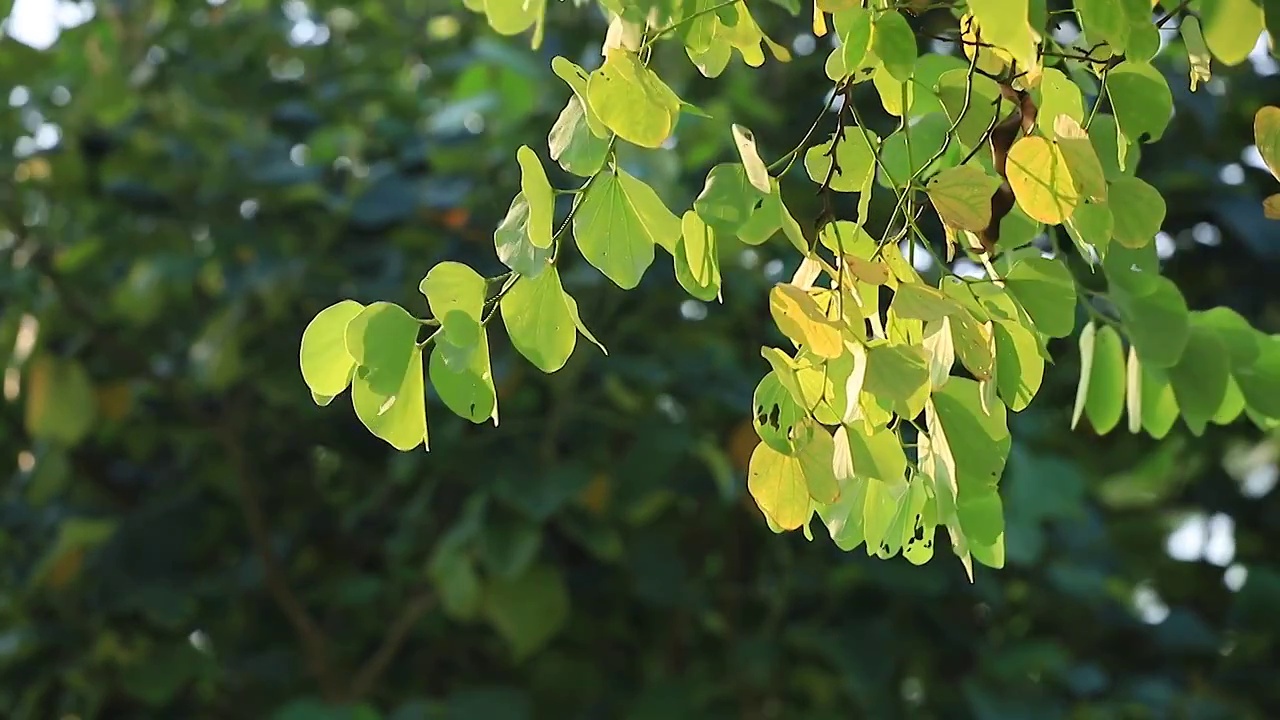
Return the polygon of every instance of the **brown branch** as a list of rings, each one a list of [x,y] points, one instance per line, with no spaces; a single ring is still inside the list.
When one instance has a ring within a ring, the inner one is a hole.
[[[245,457],[242,444],[235,431],[240,414],[234,406],[219,425],[221,441],[237,485],[241,508],[254,550],[263,566],[264,580],[267,590],[298,636],[305,662],[310,672],[318,684],[321,695],[327,699],[334,699],[338,693],[329,659],[329,639],[296,595],[289,584],[285,572],[271,548],[268,523]]]
[[[411,598],[399,615],[392,623],[379,646],[359,670],[346,695],[352,699],[359,699],[368,694],[387,669],[413,628],[435,605],[435,596],[429,591],[422,591]]]

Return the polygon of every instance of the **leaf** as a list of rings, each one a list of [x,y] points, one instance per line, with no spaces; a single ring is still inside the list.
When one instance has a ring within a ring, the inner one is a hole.
[[[711,301],[719,295],[721,280],[718,252],[715,233],[701,219],[696,212],[691,210],[685,212],[682,222],[682,237],[678,242],[674,259],[676,275],[682,287],[694,297],[705,302]]]
[[[824,143],[810,147],[805,153],[804,164],[811,180],[820,185],[830,176],[829,188],[838,192],[861,192],[875,172],[875,154],[880,144],[879,138],[871,131],[858,127],[844,129],[843,136],[838,137],[834,135]],[[832,146],[834,142],[835,147],[834,156],[836,171],[832,170]]]
[[[1168,368],[1167,374],[1183,418],[1194,434],[1199,435],[1221,406],[1226,396],[1231,366],[1227,348],[1216,332],[1198,322],[1190,324],[1184,351],[1175,364]]]
[[[749,129],[735,123],[732,127],[732,132],[747,178],[751,185],[761,192],[767,194],[773,191],[770,176],[766,166],[759,154],[754,135]]]
[[[1082,330],[1078,339],[1078,343],[1080,359],[1080,370],[1072,413],[1071,430],[1075,429],[1084,412],[1089,395],[1089,387],[1091,383],[1097,333],[1097,325],[1089,321]]]
[[[364,306],[352,300],[342,300],[321,311],[308,325],[302,336],[300,351],[300,366],[304,381],[315,395],[331,398],[342,393],[348,386],[355,368],[355,361],[348,353],[345,346],[345,330],[348,322],[363,310]]]
[[[973,148],[985,139],[987,130],[996,119],[997,105],[1000,99],[1000,89],[995,81],[978,73],[971,74],[966,68],[947,71],[941,74],[933,89],[943,106],[948,119],[953,124],[960,118],[955,137],[967,148]],[[964,110],[966,91],[969,95],[968,109]]]
[[[1119,334],[1108,324],[1098,328],[1093,350],[1092,367],[1085,410],[1091,424],[1098,434],[1105,434],[1114,428],[1121,418],[1124,408],[1126,380],[1125,355]]]
[[[610,131],[600,119],[590,103],[588,95],[588,85],[590,76],[583,68],[561,56],[555,56],[551,62],[552,71],[570,87],[582,107],[589,131],[598,138],[606,139],[611,135]]]
[[[926,324],[922,343],[922,347],[929,361],[930,380],[931,388],[941,388],[948,380],[955,361],[955,350],[949,318],[944,318]]]
[[[784,530],[798,529],[811,515],[811,500],[800,459],[782,454],[765,443],[760,443],[752,453],[748,470],[748,491],[765,516]]]
[[[455,358],[462,363],[466,362],[481,333],[480,320],[488,285],[485,279],[465,264],[450,261],[440,263],[433,267],[420,283],[420,291],[426,298],[433,317],[440,321],[444,343],[466,351],[447,354],[445,359],[450,362]]]
[[[907,460],[902,448],[901,442],[893,431],[883,428],[871,433],[859,422],[844,427],[849,450],[852,469],[857,476],[891,484],[902,482],[905,477],[907,466]]]
[[[97,415],[97,406],[92,382],[83,365],[76,360],[40,353],[28,360],[25,394],[25,425],[27,432],[34,441],[49,441],[67,447],[74,446],[83,440],[91,430]]]
[[[1173,109],[1172,94],[1163,76],[1151,64],[1129,61],[1125,61],[1113,68],[1108,74],[1107,91],[1119,130],[1129,139],[1137,143],[1155,142],[1161,138],[1171,118]]]
[[[1046,137],[1055,134],[1059,116],[1067,115],[1078,128],[1085,119],[1085,110],[1080,88],[1064,73],[1056,68],[1046,67],[1043,71],[1039,87],[1038,119],[1037,123]]]
[[[1023,260],[1014,265],[1005,278],[1008,291],[1026,311],[1039,331],[1051,337],[1067,337],[1075,327],[1076,309],[1076,296],[1074,280],[1066,266],[1060,261],[1039,257],[1031,257]]]
[[[873,16],[871,12],[857,4],[840,10],[835,15],[835,29],[840,42],[838,46],[833,49],[826,62],[825,67],[828,78],[834,82],[839,81],[862,68],[871,45]]]
[[[1270,106],[1264,106],[1257,111],[1254,120],[1254,128],[1255,144],[1264,162],[1276,178],[1280,180],[1280,107]]]
[[[576,326],[556,268],[552,267],[535,278],[523,277],[517,280],[500,302],[501,315],[512,344],[520,354],[545,373],[552,373],[562,368],[572,353],[576,342]]]
[[[1069,236],[1081,251],[1081,254],[1092,266],[1108,252],[1108,246],[1113,234],[1113,215],[1108,205],[1095,203],[1085,203],[1078,206],[1073,214],[1064,224]]]
[[[945,224],[955,229],[977,232],[986,228],[991,223],[991,199],[1002,182],[975,165],[964,165],[941,171],[929,180],[926,191],[940,218]]]
[[[997,401],[988,413],[983,410],[978,382],[963,378],[953,378],[945,387],[935,392],[932,397],[933,419],[928,422],[930,429],[940,426],[944,431],[955,461],[960,500],[969,491],[995,487],[1003,471],[1011,446],[1004,406]]]
[[[749,180],[744,166],[739,163],[724,163],[714,166],[707,176],[704,187],[692,206],[701,219],[714,230],[725,235],[735,235],[744,225],[763,199],[761,194]]]
[[[1253,411],[1269,418],[1280,418],[1280,335],[1263,336],[1259,334],[1258,348],[1260,354],[1251,366],[1235,369],[1234,376],[1236,381],[1245,397],[1247,407]]]
[[[598,137],[591,132],[581,100],[576,96],[572,96],[552,127],[548,137],[548,144],[551,159],[556,162],[566,171],[582,177],[589,177],[601,169],[608,154],[609,144],[606,139]]]
[[[1200,0],[1200,19],[1203,29],[1204,39],[1213,55],[1228,66],[1238,65],[1248,58],[1265,26],[1264,9],[1259,0]]]
[[[1179,30],[1188,54],[1190,81],[1190,89],[1193,93],[1200,83],[1207,83],[1211,78],[1211,58],[1202,33],[1199,21],[1195,16],[1189,14],[1182,17],[1179,26]]]
[[[1054,140],[1066,163],[1067,170],[1073,181],[1075,188],[1082,198],[1099,202],[1107,201],[1108,189],[1105,172],[1087,133],[1075,118],[1064,114],[1057,117],[1053,124],[1053,132]]]
[[[920,320],[926,322],[938,320],[961,311],[961,307],[949,297],[939,290],[920,283],[902,283],[895,293],[891,306],[894,313],[901,318]]]
[[[945,144],[950,124],[943,112],[927,114],[906,131],[898,130],[885,138],[880,149],[881,162],[884,170],[879,179],[886,187],[903,188],[911,178],[921,178],[928,175],[926,164]],[[937,169],[944,159],[940,159],[930,167]]]
[[[770,293],[770,312],[779,329],[792,341],[825,358],[837,358],[843,353],[844,348],[839,326],[836,322],[827,318],[810,294],[791,284],[777,283]]]
[[[1280,194],[1274,194],[1264,199],[1263,204],[1264,215],[1267,219],[1276,220],[1280,220]]]
[[[1111,184],[1109,205],[1114,219],[1112,237],[1118,242],[1130,248],[1141,248],[1151,243],[1163,224],[1166,214],[1166,204],[1159,191],[1141,179],[1125,176],[1114,179]]]
[[[839,499],[840,489],[834,468],[834,458],[835,446],[831,435],[825,430],[814,431],[813,439],[800,450],[798,458],[809,496],[817,503],[830,504]]]
[[[808,421],[808,413],[796,401],[797,387],[787,388],[778,373],[772,372],[762,379],[755,389],[753,397],[753,426],[760,438],[777,452],[788,455],[794,455],[811,440],[813,428]]]
[[[492,577],[485,589],[483,604],[483,616],[507,642],[516,660],[522,660],[534,654],[552,640],[566,626],[570,613],[570,599],[567,586],[555,565],[535,564],[519,577],[509,580],[498,576]]]
[[[528,146],[522,145],[517,152],[517,158],[521,171],[521,193],[528,203],[529,213],[526,229],[528,236],[534,247],[545,249],[551,247],[554,209],[554,194],[541,163],[536,154]]]
[[[679,220],[671,213],[648,185],[618,168],[598,174],[586,192],[573,218],[573,232],[576,243],[584,258],[622,289],[634,289],[654,258],[654,243],[673,251],[681,232]]]
[[[865,391],[874,397],[883,408],[907,418],[914,418],[918,416],[929,396],[930,386],[930,373],[928,361],[921,348],[907,345],[882,345],[868,349],[867,371],[865,381]]]
[[[771,192],[764,196],[737,233],[739,239],[747,245],[760,245],[781,230],[795,248],[802,253],[808,253],[807,241],[800,226],[783,203],[780,193],[777,179],[771,178]]]
[[[1066,158],[1058,145],[1038,136],[1025,136],[1014,143],[1007,156],[1007,178],[1019,205],[1031,218],[1049,224],[1058,224],[1069,218],[1081,199],[1070,172]]]
[[[906,19],[897,10],[889,10],[876,15],[873,21],[873,30],[871,36],[871,50],[889,74],[897,80],[904,83],[910,79],[918,54],[915,35]]]
[[[474,349],[469,355],[465,366],[457,367],[457,363],[448,363],[448,356],[440,345],[431,355],[428,364],[428,374],[432,385],[441,399],[452,412],[474,423],[480,423],[492,418],[497,425],[497,399],[491,371],[487,337],[487,333],[482,327]]]
[[[659,77],[642,64],[637,54],[621,48],[609,49],[603,65],[591,73],[587,85],[588,102],[603,124],[624,140],[645,148],[657,148],[662,146],[674,129],[680,111],[680,99]]]
[[[582,321],[576,300],[566,292],[564,294],[565,300],[576,329],[593,344],[599,348],[604,355],[608,356],[608,351],[603,345],[591,332]]]
[[[1186,302],[1176,285],[1166,277],[1155,277],[1151,291],[1144,294],[1135,294],[1120,286],[1113,287],[1111,297],[1121,316],[1130,341],[1136,348],[1139,356],[1145,365],[1155,368],[1170,368],[1178,362],[1186,345],[1188,336],[1189,316]]]
[[[1128,431],[1134,435],[1142,429],[1142,371],[1141,362],[1134,347],[1129,346],[1125,382],[1126,413],[1128,420]]]
[[[995,360],[997,368],[995,373],[999,395],[1011,411],[1019,412],[1029,406],[1040,387],[1043,380],[1045,361],[1040,352],[1040,345],[1032,331],[1014,321],[996,321],[993,328],[996,350]]]
[[[1141,390],[1142,426],[1153,438],[1160,439],[1166,436],[1176,421],[1179,411],[1175,396],[1166,374],[1161,370],[1142,365],[1140,382]],[[1131,351],[1135,350],[1131,345]]]
[[[494,232],[495,247],[498,258],[502,263],[522,276],[532,278],[537,276],[550,265],[553,252],[551,248],[539,248],[534,245],[528,236],[529,204],[522,193],[518,193],[513,199],[505,216]]]
[[[909,493],[909,485],[903,478],[890,482],[872,480],[868,481],[863,516],[863,531],[868,555],[892,556],[897,550],[886,541],[891,541],[895,544],[901,539],[902,529],[905,519],[905,506]]]
[[[384,302],[376,302],[366,307],[347,324],[345,334],[346,349],[358,366],[352,381],[352,396],[355,412],[371,433],[402,451],[411,450],[427,441],[424,377],[421,353],[416,344],[420,323],[400,306]]]
[[[483,7],[489,25],[500,35],[511,36],[522,33],[537,22],[545,9],[545,4],[541,2],[524,2],[520,0],[484,0]]]
[[[1030,24],[1029,3],[1025,0],[969,0],[970,11],[979,24],[982,40],[1007,51],[1020,68],[1027,69],[1038,67],[1037,44],[1039,37]]]
[[[1117,0],[1075,0],[1075,6],[1084,30],[1091,44],[1101,42],[1109,43],[1118,53],[1125,50],[1130,24],[1124,10],[1122,3]]]

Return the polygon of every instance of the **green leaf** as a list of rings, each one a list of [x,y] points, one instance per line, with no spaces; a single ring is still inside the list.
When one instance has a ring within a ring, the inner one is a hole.
[[[764,515],[783,530],[793,530],[799,528],[811,515],[812,503],[800,458],[782,454],[765,443],[757,445],[750,458],[748,472],[748,491]]]
[[[1117,244],[1111,245],[1103,259],[1103,268],[1109,283],[1133,295],[1144,295],[1155,291],[1159,278],[1159,260],[1154,242],[1140,248],[1130,248]]]
[[[1178,362],[1187,343],[1189,318],[1186,302],[1175,284],[1167,278],[1156,276],[1150,292],[1141,295],[1132,293],[1120,286],[1113,287],[1111,297],[1120,314],[1130,341],[1137,349],[1139,356],[1145,365],[1158,368],[1170,368]]]
[[[588,101],[602,123],[624,140],[646,148],[660,148],[674,129],[680,111],[680,98],[655,74],[643,65],[637,54],[621,48],[611,48],[602,66],[590,74],[587,86]]]
[[[930,392],[930,372],[928,360],[920,347],[904,345],[883,345],[868,349],[867,371],[864,388],[884,408],[907,418],[915,418],[922,410]]]
[[[985,140],[987,130],[996,119],[997,105],[1001,97],[998,84],[993,80],[977,73],[970,74],[967,68],[950,70],[941,74],[934,87],[934,91],[943,106],[948,119],[953,125],[960,118],[955,137],[967,148],[971,149]],[[966,91],[969,95],[968,109],[965,110]]]
[[[1166,214],[1165,202],[1159,191],[1142,180],[1134,177],[1123,176],[1114,179],[1110,184],[1108,205],[1111,209],[1114,220],[1112,236],[1116,241],[1130,248],[1139,248],[1151,243],[1163,224]]]
[[[1108,75],[1107,91],[1119,130],[1128,139],[1138,143],[1155,142],[1161,138],[1171,118],[1173,107],[1172,94],[1162,74],[1149,64],[1130,61],[1125,61],[1113,68]]]
[[[537,248],[529,238],[528,227],[530,215],[528,202],[522,193],[518,193],[513,199],[504,218],[495,230],[494,237],[496,253],[502,263],[522,276],[530,278],[536,277],[549,266],[553,253],[552,248]]]
[[[993,328],[996,350],[995,360],[997,368],[995,375],[999,394],[1010,410],[1019,412],[1027,407],[1038,391],[1043,380],[1045,361],[1040,352],[1040,345],[1034,333],[1016,321],[995,321]]]
[[[898,130],[885,138],[880,150],[881,161],[884,171],[879,181],[887,187],[903,188],[912,177],[924,178],[930,173],[921,171],[932,157],[944,146],[950,125],[944,113],[936,112],[925,116],[906,130]],[[930,167],[937,170],[945,160],[945,156]]]
[[[604,355],[608,356],[608,352],[604,345],[591,333],[582,320],[579,311],[577,301],[565,291],[564,297],[575,326],[578,331],[590,342],[599,348]]]
[[[771,372],[762,379],[755,389],[753,397],[753,426],[760,438],[776,452],[794,456],[812,438],[813,428],[808,421],[807,412],[796,402],[794,388],[788,390],[777,373]]]
[[[300,352],[300,367],[305,382],[315,395],[331,398],[342,393],[348,386],[355,369],[355,361],[347,352],[345,344],[345,330],[348,322],[363,310],[364,306],[352,300],[342,300],[320,312],[308,325],[302,336]]]
[[[494,31],[501,35],[510,36],[520,34],[535,24],[545,9],[545,4],[541,2],[523,2],[523,0],[484,0],[483,6],[487,21]]]
[[[1083,203],[1077,207],[1074,213],[1064,224],[1069,236],[1081,251],[1081,255],[1092,265],[1096,262],[1094,255],[1101,259],[1107,254],[1109,243],[1112,237],[1114,221],[1112,212],[1107,204],[1091,203]]]
[[[25,394],[25,426],[32,439],[50,441],[68,447],[74,446],[83,440],[92,429],[97,415],[97,406],[92,382],[83,365],[77,360],[39,353],[28,361]]]
[[[517,662],[527,658],[549,643],[566,626],[570,613],[570,599],[567,587],[558,569],[553,565],[537,564],[531,566],[524,574],[514,579],[492,578],[485,590],[483,605],[483,614],[496,631],[506,640]]]
[[[749,129],[735,123],[732,127],[732,132],[747,178],[751,185],[761,192],[767,194],[772,191],[771,179],[766,166],[759,154],[754,135]]]
[[[491,372],[486,329],[481,328],[477,341],[464,366],[449,362],[449,354],[439,345],[429,358],[428,371],[431,384],[447,407],[457,415],[478,424],[490,418],[497,424],[497,400]]]
[[[432,314],[441,323],[444,341],[458,348],[470,349],[476,344],[480,335],[481,314],[487,290],[486,280],[465,264],[449,261],[436,264],[420,282],[420,291],[426,298]],[[465,363],[470,352],[451,354]]]
[[[813,439],[800,450],[798,458],[809,496],[817,503],[830,504],[838,500],[840,493],[840,489],[833,465],[835,446],[831,435],[824,429],[819,429],[813,433]]]
[[[804,160],[805,167],[811,180],[820,185],[830,176],[829,188],[838,192],[859,192],[866,188],[875,170],[875,154],[880,142],[874,132],[858,127],[846,128],[840,138],[834,135],[824,143],[810,147],[806,152]],[[832,146],[834,142],[836,170],[832,170]]]
[[[1075,7],[1084,30],[1091,44],[1104,42],[1115,48],[1116,52],[1123,52],[1126,46],[1130,24],[1122,4],[1116,0],[1075,0]]]
[[[1094,117],[1087,131],[1108,181],[1122,175],[1133,175],[1141,155],[1141,146],[1121,133],[1115,117],[1105,113],[1098,113]]]
[[[1098,328],[1093,350],[1092,367],[1085,409],[1090,422],[1098,434],[1105,434],[1114,428],[1121,418],[1124,408],[1126,381],[1125,354],[1119,334],[1109,324]]]
[[[592,106],[588,96],[588,87],[590,76],[583,68],[563,57],[557,56],[551,60],[552,71],[570,87],[582,107],[589,131],[598,138],[606,139],[611,135],[610,131],[600,119]]]
[[[366,307],[347,324],[345,334],[346,349],[358,366],[352,381],[353,406],[358,417],[373,434],[401,451],[411,450],[427,441],[424,379],[421,353],[416,344],[420,323],[400,306],[384,302],[376,302]]]
[[[897,317],[928,322],[942,319],[947,316],[961,312],[962,308],[955,301],[938,289],[919,283],[902,283],[894,294],[891,307]]]
[[[1204,39],[1213,55],[1228,66],[1238,65],[1248,58],[1265,26],[1264,9],[1259,0],[1200,0],[1200,20],[1202,24]]]
[[[895,10],[889,10],[874,16],[871,40],[871,49],[887,72],[898,81],[905,83],[910,79],[918,54],[915,35],[905,17]]]
[[[1090,321],[1082,329],[1078,341],[1080,360],[1080,370],[1074,402],[1070,427],[1074,430],[1083,415],[1089,395],[1089,388],[1091,383],[1097,333],[1097,325]]]
[[[1257,111],[1254,120],[1254,130],[1255,142],[1260,155],[1275,178],[1280,179],[1280,107],[1270,106],[1264,106]]]
[[[707,176],[704,188],[694,202],[694,209],[704,222],[718,232],[727,235],[736,234],[745,224],[758,205],[762,204],[763,196],[752,184],[743,165],[739,163],[724,163],[714,166]]]
[[[795,248],[802,253],[808,253],[807,241],[801,228],[783,202],[780,193],[777,179],[771,178],[771,192],[764,196],[737,233],[739,239],[747,245],[758,245],[765,242],[781,230]]]
[[[553,266],[535,278],[521,277],[500,301],[500,309],[504,324],[514,347],[528,360],[545,373],[552,373],[562,368],[572,353],[576,342],[576,326],[557,271]]]
[[[1066,266],[1060,261],[1039,257],[1031,257],[1015,264],[1006,277],[1008,291],[1026,311],[1039,331],[1051,337],[1067,337],[1075,327],[1076,309],[1076,296],[1074,280]]]
[[[1245,397],[1247,407],[1254,412],[1263,416],[1275,419],[1280,418],[1280,335],[1263,336],[1259,334],[1258,348],[1260,354],[1251,366],[1236,369],[1234,375],[1236,381]]]
[[[1085,201],[1103,202],[1108,199],[1108,188],[1105,171],[1098,157],[1095,149],[1087,133],[1075,118],[1065,114],[1060,114],[1052,125],[1052,136],[1065,161],[1067,169],[1077,192]]]
[[[929,180],[926,191],[942,222],[955,229],[977,232],[986,228],[991,223],[991,199],[1001,184],[1000,179],[987,173],[975,165],[965,165],[943,170]]]
[[[681,232],[680,222],[666,207],[649,186],[620,169],[603,171],[595,177],[573,217],[574,238],[584,258],[622,289],[634,289],[654,258],[654,245],[659,244],[672,251]]]
[[[1043,70],[1039,87],[1039,106],[1037,123],[1045,135],[1052,136],[1055,122],[1059,115],[1065,114],[1075,120],[1077,124],[1083,123],[1085,119],[1085,108],[1080,88],[1066,74],[1055,68],[1047,67]]]
[[[1140,380],[1141,396],[1142,426],[1153,438],[1160,439],[1166,436],[1176,421],[1179,411],[1174,393],[1167,376],[1163,370],[1152,368],[1140,362]],[[1135,350],[1131,345],[1131,351]]]
[[[932,394],[933,419],[928,427],[942,426],[955,461],[959,494],[962,498],[970,488],[995,487],[1003,471],[1011,446],[1011,441],[1007,426],[1005,407],[999,401],[993,405],[989,414],[982,407],[979,384],[975,381],[964,378],[953,378],[946,386]]]
[[[907,461],[898,436],[890,430],[882,428],[873,433],[868,431],[861,423],[855,423],[844,427],[853,471],[857,476],[891,484],[902,482],[905,477],[907,466]]]
[[[863,515],[863,531],[868,555],[877,555],[883,557],[891,557],[897,550],[895,546],[900,541],[905,520],[907,502],[909,495],[909,485],[903,478],[890,482],[875,480],[868,480]]]
[[[1190,324],[1184,351],[1173,366],[1168,368],[1167,373],[1182,416],[1194,434],[1199,435],[1225,401],[1231,368],[1230,359],[1226,346],[1214,330],[1196,322]]]
[[[1142,424],[1142,371],[1141,362],[1134,347],[1130,346],[1128,352],[1125,393],[1129,432],[1135,434],[1141,430]]]
[[[865,8],[858,5],[839,9],[834,16],[834,24],[840,43],[831,53],[826,61],[825,68],[828,78],[834,82],[839,81],[863,67],[871,44],[873,14]]]
[[[554,194],[540,160],[530,147],[523,145],[517,150],[517,158],[521,171],[521,193],[525,198],[529,207],[529,216],[526,228],[530,240],[536,248],[550,248],[552,240],[552,227],[554,211]]]
[[[609,144],[606,139],[598,137],[591,132],[582,103],[577,96],[572,96],[553,125],[548,138],[548,145],[551,159],[556,162],[566,171],[582,177],[589,177],[601,169],[607,156]]]
[[[721,279],[718,250],[714,231],[703,222],[696,212],[690,210],[685,213],[682,220],[682,236],[678,242],[674,259],[676,275],[682,287],[694,297],[705,302],[711,301],[719,295]]]

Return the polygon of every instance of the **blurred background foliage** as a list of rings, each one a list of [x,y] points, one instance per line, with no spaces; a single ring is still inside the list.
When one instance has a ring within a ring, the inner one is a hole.
[[[757,350],[772,338],[765,289],[792,272],[785,247],[725,248],[723,305],[688,300],[660,258],[637,292],[622,293],[575,257],[565,263],[564,279],[610,356],[582,343],[564,372],[543,377],[494,335],[501,427],[471,427],[431,399],[432,452],[396,453],[370,435],[346,407],[316,408],[297,371],[298,338],[313,314],[341,297],[425,304],[415,285],[433,263],[453,258],[495,275],[491,233],[518,187],[517,146],[542,147],[568,92],[548,67],[556,53],[594,68],[607,23],[595,7],[551,2],[544,46],[494,35],[481,17],[445,0],[329,1],[15,0],[0,43],[0,457],[11,458],[0,500],[0,714],[9,718],[250,718],[344,720],[599,718],[1264,718],[1280,713],[1275,661],[1280,622],[1280,493],[1274,491],[1280,445],[1244,421],[1193,438],[1180,424],[1164,441],[1066,430],[1077,371],[1072,337],[1060,341],[1041,398],[1011,421],[1016,444],[1005,480],[1008,568],[981,572],[972,586],[947,556],[921,568],[839,552],[825,537],[773,536],[745,492],[751,389],[766,367]],[[1258,206],[1274,185],[1250,146],[1252,113],[1280,95],[1280,69],[1263,39],[1251,59],[1190,94],[1185,53],[1171,31],[1157,61],[1174,90],[1178,114],[1161,143],[1144,148],[1140,173],[1169,200],[1160,256],[1195,310],[1227,304],[1266,332],[1280,332],[1280,235]],[[753,11],[795,59],[753,70],[736,61],[718,81],[703,80],[675,47],[660,50],[661,76],[715,119],[686,118],[673,149],[627,153],[622,159],[676,208],[687,207],[710,165],[732,153],[729,121],[753,127],[768,161],[791,148],[821,108],[823,45],[787,0]],[[817,216],[816,202],[795,179],[793,210]],[[883,117],[873,90],[861,89],[867,117]]]

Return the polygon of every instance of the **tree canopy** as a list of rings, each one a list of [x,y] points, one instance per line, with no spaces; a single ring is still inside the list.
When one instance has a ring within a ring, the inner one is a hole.
[[[58,41],[40,50],[21,44],[18,3],[0,42],[0,73],[9,89],[0,194],[4,448],[17,459],[0,518],[5,578],[0,705],[14,717],[529,718],[542,717],[1265,717],[1280,701],[1268,676],[1280,582],[1274,555],[1280,385],[1280,310],[1274,295],[1280,198],[1280,112],[1271,40],[1280,9],[1246,0],[905,2],[652,0],[286,3],[64,2]]]

